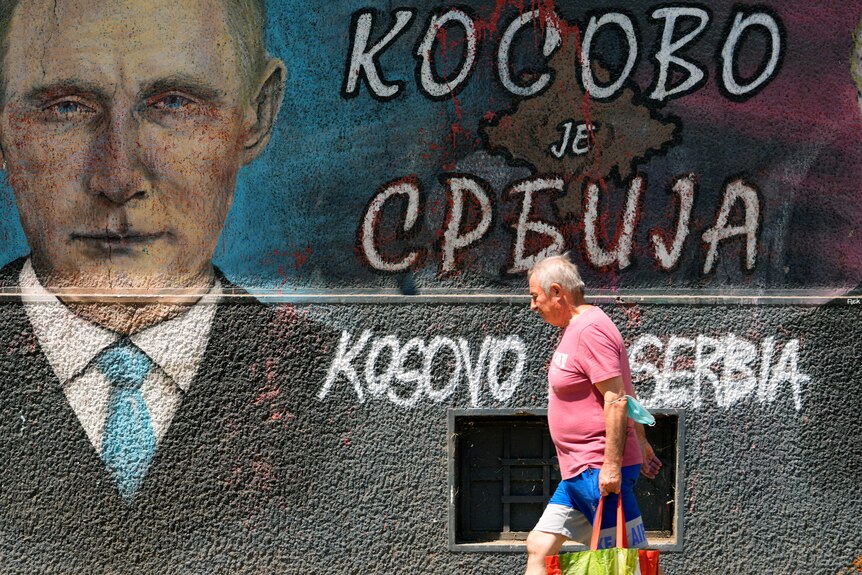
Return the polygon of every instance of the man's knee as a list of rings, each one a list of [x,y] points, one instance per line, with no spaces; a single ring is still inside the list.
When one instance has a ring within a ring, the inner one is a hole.
[[[528,556],[537,557],[544,557],[558,554],[560,548],[565,539],[562,535],[533,530],[528,535],[526,543]]]

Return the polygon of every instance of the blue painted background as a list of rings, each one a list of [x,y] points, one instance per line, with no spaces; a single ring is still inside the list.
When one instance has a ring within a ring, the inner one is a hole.
[[[637,233],[634,265],[621,272],[584,269],[590,286],[658,289],[734,287],[764,289],[851,287],[862,281],[862,251],[852,236],[862,222],[859,197],[862,156],[860,115],[848,66],[857,14],[837,6],[800,10],[801,2],[786,2],[773,7],[787,29],[787,49],[779,78],[746,104],[723,102],[716,87],[715,53],[731,10],[731,2],[709,7],[714,17],[709,28],[688,53],[708,65],[708,84],[698,93],[667,103],[660,112],[681,118],[684,138],[667,153],[641,163],[637,168],[651,182],[646,206]],[[377,0],[313,3],[274,0],[269,4],[268,51],[287,62],[287,94],[272,141],[264,156],[241,172],[235,201],[216,253],[216,263],[239,284],[264,288],[393,288],[404,278],[369,270],[356,254],[356,235],[364,210],[376,190],[391,180],[415,174],[424,185],[427,203],[420,240],[430,246],[439,234],[446,201],[437,181],[447,165],[484,177],[494,186],[499,213],[510,218],[520,206],[501,197],[505,186],[530,172],[506,165],[502,158],[484,155],[475,139],[483,116],[508,110],[513,100],[498,87],[491,64],[501,29],[517,12],[513,1],[497,31],[481,41],[477,70],[456,99],[433,102],[418,93],[414,77],[416,44],[433,9],[453,5],[445,2],[422,2],[409,29],[380,59],[388,81],[403,80],[406,86],[396,100],[381,103],[371,98],[363,81],[357,97],[345,101],[340,94],[348,52],[351,15],[359,9],[374,7],[387,16],[396,6]],[[701,275],[704,253],[699,236],[716,216],[722,184],[733,174],[752,175],[765,195],[758,265],[752,273],[741,271],[737,257],[727,257],[710,277]],[[414,275],[419,287],[489,287],[521,289],[523,278],[502,275],[514,239],[507,219],[498,216],[493,232],[467,256],[465,269],[453,278],[438,278],[436,253]],[[700,185],[690,236],[678,269],[669,273],[658,270],[649,257],[649,230],[655,226],[673,229],[665,185],[675,174],[697,172]],[[0,262],[8,261],[28,252],[10,190],[5,185],[0,192]],[[641,36],[636,81],[644,92],[655,73],[650,58],[662,26],[648,20],[649,4],[630,9]],[[619,8],[608,2],[591,2],[589,7],[558,3],[558,9],[569,21],[583,22],[586,10]],[[474,140],[456,149],[446,146],[452,123],[459,123]],[[487,15],[496,3],[487,0],[468,3],[480,16]],[[388,17],[374,21],[373,42],[389,24]]]

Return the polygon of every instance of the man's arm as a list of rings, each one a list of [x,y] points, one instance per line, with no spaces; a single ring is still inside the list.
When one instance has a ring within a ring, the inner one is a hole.
[[[627,404],[624,382],[620,375],[610,379],[594,384],[604,398],[604,405],[606,440],[604,460],[599,477],[599,486],[602,496],[611,493],[619,493],[621,488],[621,466],[626,442]]]

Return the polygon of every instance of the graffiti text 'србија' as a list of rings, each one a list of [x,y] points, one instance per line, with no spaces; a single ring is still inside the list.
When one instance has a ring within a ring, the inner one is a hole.
[[[442,275],[456,270],[459,252],[473,246],[489,233],[494,217],[489,184],[476,176],[462,174],[443,177],[449,207],[442,233],[438,270]],[[411,177],[394,181],[382,187],[373,198],[365,212],[359,230],[360,251],[369,266],[379,271],[400,272],[418,267],[428,253],[428,247],[417,246],[395,257],[382,255],[379,228],[384,227],[380,214],[387,202],[397,198],[407,199],[398,227],[405,234],[414,234],[422,227],[422,190],[419,180]],[[556,223],[539,219],[532,215],[534,201],[540,193],[561,195],[565,190],[565,180],[558,177],[535,177],[513,183],[502,195],[507,198],[521,198],[508,274],[524,273],[536,262],[547,256],[575,247],[571,238],[566,238]],[[750,271],[755,268],[761,204],[757,188],[742,179],[735,179],[726,184],[712,224],[703,231],[700,238],[705,249],[703,275],[709,274],[714,270],[722,241],[740,237],[745,243],[743,268]],[[629,182],[625,206],[613,245],[602,245],[598,204],[601,188],[596,183],[587,183],[584,190],[583,251],[587,264],[598,269],[624,269],[631,264],[634,239],[646,185],[645,177],[636,176]],[[696,179],[695,174],[683,174],[673,180],[668,191],[676,197],[675,231],[653,230],[650,236],[653,257],[657,266],[666,271],[672,270],[677,264],[691,231],[691,215],[695,199]],[[536,253],[528,253],[527,233],[546,237],[545,247]],[[480,209],[479,221],[466,230],[465,216],[468,203]],[[733,208],[741,209],[744,216],[741,222],[730,222]]]

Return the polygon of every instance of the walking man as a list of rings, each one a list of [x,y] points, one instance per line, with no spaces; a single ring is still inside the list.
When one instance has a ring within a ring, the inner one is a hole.
[[[545,322],[565,330],[549,367],[548,423],[558,456],[562,480],[539,521],[527,539],[528,561],[526,575],[542,575],[546,573],[544,557],[557,554],[566,539],[588,544],[600,496],[608,496],[601,525],[600,549],[616,546],[615,535],[617,497],[622,495],[629,546],[644,548],[647,544],[644,527],[633,489],[639,473],[653,479],[661,465],[643,432],[643,427],[628,419],[626,394],[634,396],[629,365],[621,334],[608,316],[600,308],[585,303],[584,284],[575,266],[565,254],[540,260],[529,272],[531,309],[539,312]]]

